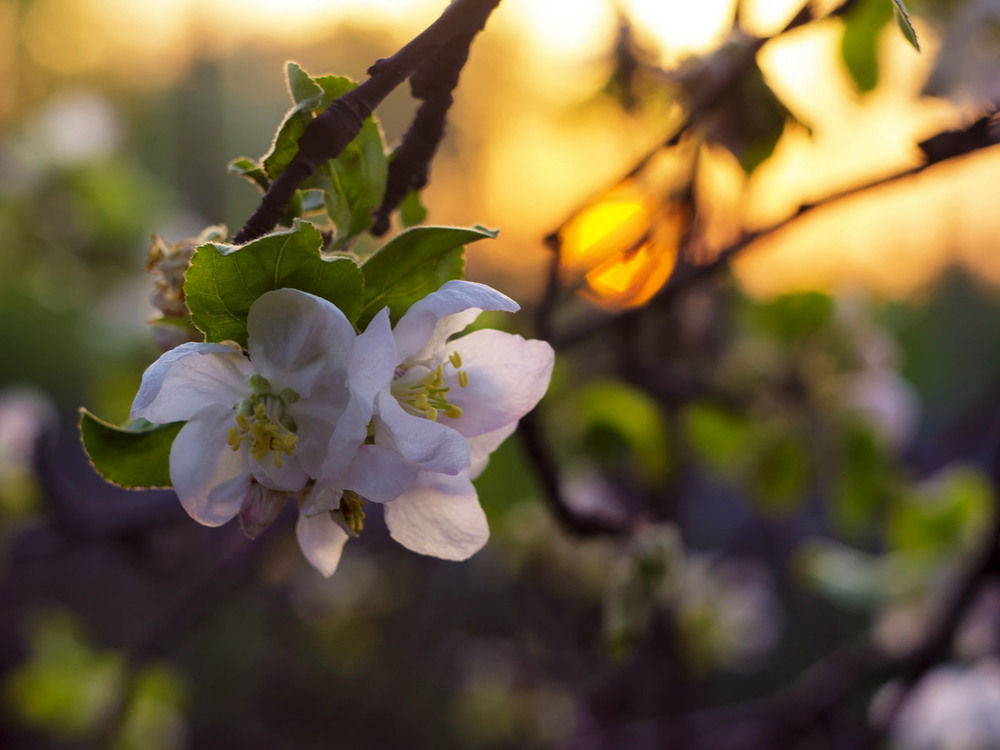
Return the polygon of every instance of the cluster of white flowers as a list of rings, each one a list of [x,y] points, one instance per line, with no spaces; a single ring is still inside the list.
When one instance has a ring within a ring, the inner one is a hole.
[[[555,355],[547,343],[485,328],[454,339],[484,310],[517,311],[517,304],[488,285],[453,280],[413,305],[392,328],[386,308],[359,335],[336,305],[295,288],[272,291],[257,299],[248,316],[248,351],[218,343],[188,343],[169,351],[146,370],[131,415],[157,423],[185,421],[170,452],[170,478],[184,508],[197,522],[216,527],[239,515],[247,535],[256,536],[275,519],[292,496],[300,508],[296,535],[307,559],[327,577],[336,570],[345,541],[361,531],[366,501],[381,503],[392,538],[413,551],[446,559],[465,560],[485,544],[489,530],[472,481],[485,467],[489,456],[546,393]]]

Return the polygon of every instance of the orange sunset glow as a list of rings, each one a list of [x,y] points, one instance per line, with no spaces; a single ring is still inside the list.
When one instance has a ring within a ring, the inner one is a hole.
[[[540,239],[588,205],[567,230],[574,248],[564,260],[588,276],[591,296],[612,304],[635,304],[649,296],[653,280],[667,278],[674,250],[642,248],[620,255],[621,245],[633,245],[655,209],[653,196],[595,206],[594,200],[669,133],[678,113],[669,107],[629,115],[592,97],[604,74],[599,54],[614,42],[615,9],[601,0],[536,3],[526,0],[505,0],[465,71],[451,129],[456,143],[439,157],[426,197],[434,223],[479,222],[502,230],[497,242],[470,255],[471,268],[504,277],[528,294],[536,293],[547,253]],[[322,41],[344,24],[386,35],[384,55],[434,17],[440,4],[429,0],[380,0],[376,2],[232,2],[228,0],[129,3],[121,0],[37,0],[21,18],[0,5],[0,40],[21,39],[20,45],[0,44],[0,72],[11,70],[16,47],[44,74],[64,81],[56,88],[85,89],[104,77],[116,92],[173,87],[198,59],[268,49],[275,59],[306,57],[314,69],[331,54]],[[727,237],[739,225],[757,229],[781,220],[801,204],[916,164],[920,157],[912,143],[940,128],[960,125],[969,114],[942,100],[918,98],[937,41],[932,29],[920,29],[927,54],[919,55],[895,33],[886,33],[880,44],[881,79],[877,90],[859,97],[837,55],[840,22],[834,18],[767,43],[759,56],[762,71],[790,109],[812,129],[787,132],[775,153],[746,183],[739,167],[720,158],[703,170],[727,209],[718,211],[709,230]],[[766,295],[785,289],[865,284],[886,295],[910,294],[949,262],[964,262],[988,279],[1000,278],[990,239],[997,234],[984,167],[958,163],[857,201],[844,201],[758,244],[736,266],[749,291]],[[696,3],[629,1],[620,6],[636,23],[643,42],[668,65],[715,48],[726,33],[734,5],[730,0]],[[793,2],[761,0],[744,4],[743,24],[752,33],[773,33],[798,6]],[[31,103],[28,79],[0,93],[0,115],[8,120]],[[500,56],[517,64],[497,67]],[[639,289],[631,273],[645,277]]]

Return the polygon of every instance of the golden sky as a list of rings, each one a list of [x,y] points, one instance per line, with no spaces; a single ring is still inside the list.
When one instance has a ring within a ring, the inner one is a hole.
[[[498,272],[538,281],[546,252],[539,240],[585,201],[612,184],[669,130],[663,109],[636,117],[625,116],[608,103],[586,103],[607,72],[599,63],[615,36],[615,6],[606,0],[504,0],[477,44],[458,93],[453,126],[461,153],[442,155],[427,195],[433,222],[490,225],[502,230],[490,253],[478,249],[470,258],[470,272]],[[195,45],[201,55],[225,55],[249,44],[310,44],[326,38],[344,20],[392,30],[402,43],[439,14],[440,0],[34,0],[23,19],[16,18],[11,3],[0,3],[0,76],[13,64],[11,41],[19,37],[34,63],[56,74],[83,80],[99,74],[118,78],[119,86],[171,87],[186,71]],[[917,55],[894,28],[887,28],[879,46],[883,73],[877,90],[858,96],[836,53],[841,22],[831,19],[767,44],[759,58],[767,79],[789,107],[814,128],[811,139],[800,132],[785,138],[773,158],[753,175],[744,207],[747,222],[757,227],[778,220],[802,203],[917,163],[916,141],[943,127],[961,123],[963,115],[945,101],[918,98],[937,44],[932,30],[919,26],[926,52]],[[930,173],[907,184],[827,210],[766,242],[738,264],[739,274],[750,290],[766,294],[790,288],[864,285],[889,295],[907,294],[923,285],[947,262],[959,259],[1000,283],[1000,263],[993,260],[992,238],[999,235],[989,182],[995,155],[989,153]],[[726,34],[734,0],[621,0],[620,4],[640,25],[644,42],[655,47],[665,65],[713,48]],[[750,31],[764,35],[778,28],[797,8],[795,0],[760,0],[746,4],[744,21]],[[713,179],[722,186],[739,184],[738,170],[720,157]],[[11,104],[0,90],[0,113]],[[512,272],[509,258],[521,259],[517,270]],[[498,67],[496,50],[507,51]]]

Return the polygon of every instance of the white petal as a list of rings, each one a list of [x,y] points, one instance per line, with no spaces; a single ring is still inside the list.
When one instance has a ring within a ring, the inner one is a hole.
[[[298,460],[295,456],[282,456],[282,464],[280,468],[275,464],[273,451],[259,461],[251,457],[249,461],[250,470],[256,480],[263,486],[269,489],[287,492],[298,492],[304,488],[310,477],[301,467]]]
[[[299,515],[296,528],[296,535],[304,556],[322,575],[329,577],[334,573],[339,563],[344,545],[348,538],[347,533],[332,520],[329,511],[312,516]]]
[[[248,347],[251,359],[257,371],[270,380],[275,389],[291,388],[303,398],[309,396],[315,383],[325,371],[336,369],[345,372],[355,334],[353,327],[340,310],[329,301],[295,289],[280,289],[263,294],[251,306],[248,316]]]
[[[500,446],[517,428],[519,422],[514,422],[497,430],[467,439],[470,453],[470,478],[474,480],[484,471],[488,463],[490,454]]]
[[[473,282],[454,280],[445,283],[440,289],[412,305],[397,323],[394,332],[400,362],[409,359],[418,361],[434,355],[443,347],[448,337],[463,330],[476,319],[481,311],[490,310],[514,312],[519,309],[518,304],[508,297],[486,285]]]
[[[363,445],[358,451],[355,459],[352,464],[344,486],[356,492],[365,498],[374,502],[383,503],[391,501],[413,486],[421,469],[417,465],[407,461],[395,452],[378,445]]]
[[[475,489],[466,474],[455,477],[438,474],[423,473],[420,478],[420,485],[384,506],[385,518],[392,538],[412,551],[448,560],[465,560],[483,547],[489,536],[488,524],[477,497]]]
[[[363,441],[366,433],[364,429],[371,417],[350,411],[348,407],[350,395],[343,383],[332,384],[322,383],[313,388],[310,398],[300,400],[288,406],[288,413],[295,421],[299,440],[296,448],[295,457],[305,472],[315,479],[322,474],[322,465],[329,455],[331,438],[337,430],[347,431],[349,425],[353,425],[352,440]],[[353,423],[349,417],[354,414]]]
[[[143,418],[159,424],[192,419],[200,410],[214,405],[228,408],[250,394],[249,381],[254,368],[244,355],[233,348],[219,344],[186,343],[164,354],[144,372],[141,385],[132,405],[131,415],[133,419]]]
[[[232,412],[224,409],[208,409],[183,426],[173,442],[170,453],[170,475],[175,490],[184,508],[193,519],[207,526],[220,526],[235,517],[249,494],[251,484],[246,449],[234,452],[226,442],[228,428],[234,424]]]
[[[301,508],[300,513],[307,516],[313,516],[325,512],[338,509],[344,492],[341,489],[330,486],[322,486],[318,483],[309,491]]]
[[[400,360],[398,356],[390,322],[388,309],[385,308],[374,317],[365,331],[357,337],[352,353],[349,370],[349,386],[359,397],[369,402],[373,401],[377,393],[390,386],[396,366]]]
[[[380,414],[376,417],[375,443],[395,451],[408,460],[429,471],[454,475],[469,467],[469,454],[465,439],[452,428],[441,423],[407,413],[391,394],[384,392],[378,395],[377,403]]]
[[[446,379],[451,389],[448,394],[449,401],[463,409],[462,417],[449,422],[450,426],[468,438],[497,430],[516,422],[533,408],[546,392],[551,376],[555,353],[549,343],[538,340],[526,340],[522,337],[490,329],[477,331],[450,343],[462,358],[462,368],[468,373],[468,386],[460,388],[452,372]]]

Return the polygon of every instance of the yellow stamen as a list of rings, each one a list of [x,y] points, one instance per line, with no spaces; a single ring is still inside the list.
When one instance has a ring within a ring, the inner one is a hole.
[[[464,388],[468,386],[469,379],[467,371],[459,370],[457,373],[458,382],[461,388]]]
[[[461,417],[463,412],[461,408],[455,405],[449,404],[447,408],[444,411],[444,416],[451,418],[456,419]]]
[[[227,443],[232,449],[234,451],[238,450],[242,442],[242,438],[239,431],[236,427],[231,427],[228,432]]]
[[[462,367],[462,360],[460,355],[458,351],[454,351],[449,357],[449,361],[456,370]]]

